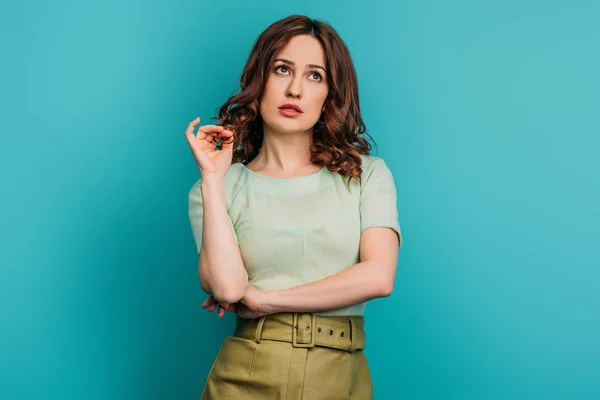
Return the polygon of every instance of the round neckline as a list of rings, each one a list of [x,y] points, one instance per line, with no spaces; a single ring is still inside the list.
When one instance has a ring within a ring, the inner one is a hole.
[[[294,182],[300,180],[316,177],[322,174],[328,168],[324,165],[318,172],[307,175],[295,177],[283,178],[273,177],[262,174],[254,171],[250,169],[242,163],[240,163],[244,169],[253,175],[261,178],[262,179],[278,182],[290,181]]]

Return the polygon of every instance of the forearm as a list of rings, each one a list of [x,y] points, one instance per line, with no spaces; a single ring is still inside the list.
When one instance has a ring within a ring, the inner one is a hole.
[[[311,283],[284,290],[277,290],[266,292],[262,306],[269,314],[281,312],[321,312],[346,307],[375,298],[385,297],[391,294],[394,277],[384,270],[375,265],[373,261],[359,263],[341,272],[324,279]]]
[[[233,303],[242,298],[248,281],[247,273],[243,264],[239,247],[233,233],[226,205],[224,177],[203,177],[201,185],[204,211],[202,237],[202,244],[199,265],[199,273],[201,281],[219,302]]]

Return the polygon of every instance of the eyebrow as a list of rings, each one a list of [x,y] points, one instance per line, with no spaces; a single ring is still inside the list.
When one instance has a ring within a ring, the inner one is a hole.
[[[296,65],[295,64],[294,62],[286,59],[285,59],[278,58],[273,61],[281,61],[292,66]],[[311,68],[317,68],[321,69],[326,72],[326,69],[323,67],[319,65],[315,64],[307,64],[306,67]]]

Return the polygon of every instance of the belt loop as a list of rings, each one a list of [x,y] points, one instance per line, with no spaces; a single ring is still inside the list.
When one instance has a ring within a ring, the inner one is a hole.
[[[261,343],[261,336],[264,323],[266,316],[261,316],[258,322],[255,333],[255,342],[259,344]]]
[[[351,333],[351,345],[350,352],[354,352],[355,351],[357,347],[356,328],[355,322],[352,317],[349,318]]]

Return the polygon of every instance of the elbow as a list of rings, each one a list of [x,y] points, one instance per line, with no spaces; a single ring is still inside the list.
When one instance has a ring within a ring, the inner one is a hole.
[[[211,294],[217,302],[230,304],[235,303],[242,299],[245,293],[248,283],[247,279],[245,280],[240,279],[238,282],[234,281],[224,282],[220,284],[205,284],[202,286],[205,292]]]
[[[210,283],[210,284],[201,278],[200,280],[202,288],[204,292],[213,296],[217,302],[231,304],[236,302],[243,298],[248,283],[247,278],[244,280],[240,279],[239,282],[232,281],[219,284]]]
[[[245,290],[245,287],[243,288],[226,287],[216,291],[213,294],[213,296],[217,302],[221,303],[232,304],[237,302],[243,298]]]
[[[377,287],[378,291],[377,296],[381,298],[388,297],[392,294],[394,286],[394,281],[392,280],[385,280],[387,281],[379,282],[379,283]]]
[[[237,279],[231,279],[227,282],[213,289],[213,296],[219,303],[223,303],[232,304],[237,302],[243,298],[248,284],[248,278],[244,268],[244,274]]]

